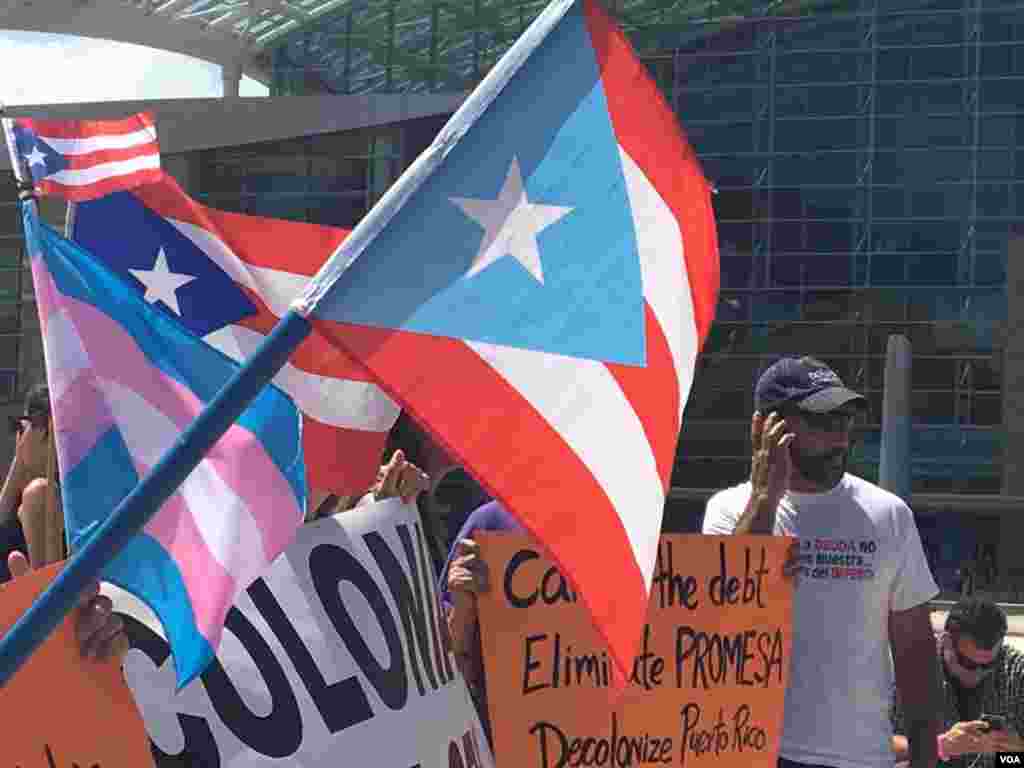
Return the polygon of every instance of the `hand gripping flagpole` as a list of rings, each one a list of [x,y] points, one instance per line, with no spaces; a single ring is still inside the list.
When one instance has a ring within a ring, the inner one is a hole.
[[[102,570],[149,521],[279,370],[312,329],[309,321],[296,310],[286,313],[248,361],[231,378],[131,493],[127,495],[83,546],[72,556],[56,578],[0,641],[0,687],[4,686],[77,604],[79,596],[99,575]],[[35,206],[30,179],[15,145],[12,120],[2,117],[3,130],[23,205]]]

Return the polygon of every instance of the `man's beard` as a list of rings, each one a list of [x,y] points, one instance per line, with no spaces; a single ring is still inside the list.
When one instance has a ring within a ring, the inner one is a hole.
[[[846,471],[849,457],[849,449],[837,449],[821,454],[808,454],[795,449],[792,454],[793,462],[796,469],[805,479],[814,484],[825,489],[832,489],[839,483]]]

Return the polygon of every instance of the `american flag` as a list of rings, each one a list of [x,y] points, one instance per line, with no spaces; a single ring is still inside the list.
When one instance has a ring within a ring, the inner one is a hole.
[[[160,182],[77,205],[70,235],[154,304],[229,358],[243,363],[251,355],[330,254],[349,233],[344,229],[225,212],[202,205],[188,196],[170,175]],[[364,368],[315,332],[299,347],[274,381],[294,399],[303,415],[303,442],[310,488],[342,494],[363,492],[373,483],[389,431],[400,410],[374,382]]]
[[[157,181],[162,177],[159,146],[153,116],[147,113],[140,113],[121,120],[77,120],[63,121],[20,118],[13,121],[16,146],[30,172],[33,183],[40,194],[61,196],[71,201],[83,201]]]

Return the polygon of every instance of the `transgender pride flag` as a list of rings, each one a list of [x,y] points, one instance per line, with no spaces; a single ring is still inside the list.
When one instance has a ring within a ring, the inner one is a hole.
[[[22,212],[40,316],[55,425],[65,517],[71,549],[78,549],[148,472],[239,366],[146,302],[135,289],[104,268],[95,257],[39,222],[35,206],[25,205]],[[200,674],[217,651],[226,614],[239,594],[287,547],[303,518],[307,494],[299,412],[291,399],[276,387],[266,387],[138,535],[102,572],[101,577],[137,595],[159,616],[169,640],[180,686]]]

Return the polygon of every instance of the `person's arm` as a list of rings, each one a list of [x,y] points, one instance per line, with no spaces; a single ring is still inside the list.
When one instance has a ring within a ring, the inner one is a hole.
[[[7,472],[0,494],[0,524],[6,524],[16,517],[18,501],[23,491],[32,478],[19,459],[16,447],[15,456],[12,460]]]
[[[889,631],[895,670],[896,685],[901,706],[907,746],[906,754],[912,768],[933,768],[937,762],[937,737],[940,730],[937,713],[937,705],[941,700],[937,674],[938,664],[937,652],[927,602],[905,610],[889,612]]]

